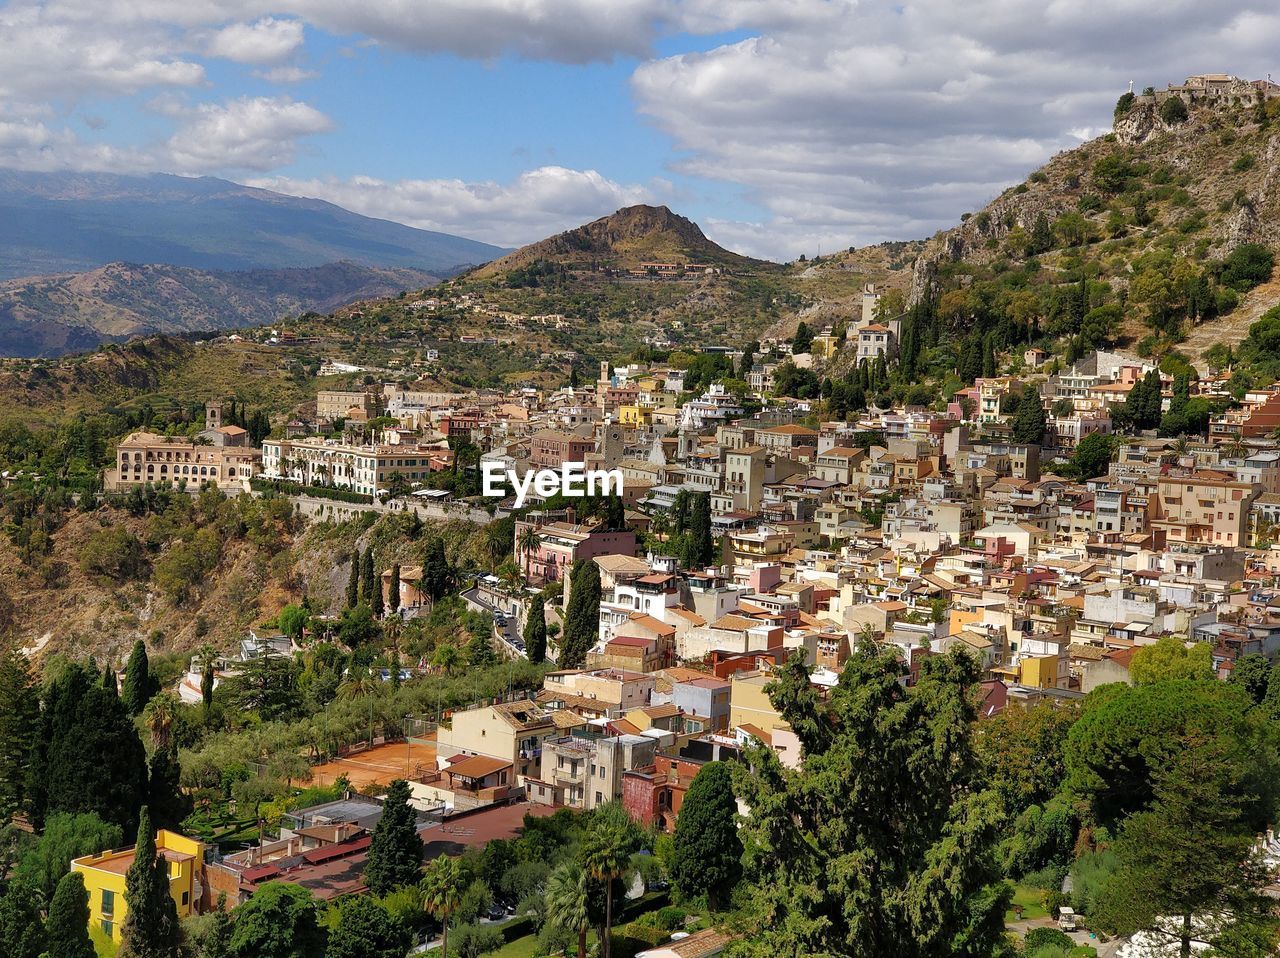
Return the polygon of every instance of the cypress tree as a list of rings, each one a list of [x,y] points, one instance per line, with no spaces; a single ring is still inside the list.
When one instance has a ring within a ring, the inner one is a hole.
[[[710,498],[708,493],[699,493],[694,496],[691,510],[690,531],[689,565],[701,567],[714,561],[715,553],[711,529]]]
[[[706,892],[711,910],[718,910],[742,877],[741,860],[743,849],[736,822],[737,807],[728,767],[717,761],[703,766],[692,781],[680,810],[674,836],[674,854],[671,867],[672,882],[685,898],[693,898]]]
[[[147,802],[154,823],[157,828],[176,830],[191,811],[190,803],[180,787],[180,768],[173,750],[167,747],[157,749],[152,755],[148,764],[148,789]]]
[[[524,637],[527,658],[532,663],[537,664],[543,662],[546,654],[547,634],[544,601],[542,594],[537,594],[532,599],[524,631]]]
[[[81,872],[68,872],[59,882],[49,907],[46,924],[47,938],[47,953],[50,958],[95,958],[96,953],[88,933],[89,913],[89,898]]]
[[[122,699],[129,715],[134,716],[140,715],[147,703],[155,693],[154,682],[149,670],[149,661],[145,645],[142,640],[138,640],[134,645],[127,664]]]
[[[212,708],[216,677],[213,656],[210,654],[205,656],[201,681],[201,691],[204,714],[207,718]]]
[[[382,618],[384,611],[384,600],[381,585],[381,577],[375,574],[373,580],[371,588],[369,601],[372,614],[376,618]]]
[[[176,907],[170,893],[167,867],[157,855],[157,847],[148,809],[143,807],[140,813],[134,861],[126,874],[126,896],[127,912],[123,925],[123,942],[119,952],[120,958],[177,958],[181,934]]]
[[[558,665],[562,668],[580,668],[585,661],[586,654],[596,642],[599,631],[599,610],[601,598],[601,591],[598,568],[592,560],[580,560],[575,563],[572,576],[571,591],[567,609]]]
[[[392,565],[389,583],[387,602],[387,609],[388,613],[394,614],[398,612],[400,607],[400,579],[401,567],[398,562]]]
[[[1015,441],[1019,443],[1038,445],[1043,441],[1047,425],[1047,417],[1038,390],[1030,386],[1024,392],[1019,401],[1012,424],[1012,434]]]
[[[372,546],[363,555],[361,568],[360,599],[372,608],[373,604],[373,598],[376,587],[376,579],[374,569],[374,559]]]
[[[29,776],[29,806],[34,825],[40,828],[46,815],[55,812],[94,812],[104,820],[118,825],[128,833],[136,829],[137,809],[144,803],[148,777],[145,751],[122,701],[102,687],[100,674],[73,665],[50,687],[41,713]]]
[[[397,888],[414,883],[419,879],[422,864],[423,844],[417,832],[416,814],[408,802],[410,791],[408,783],[403,780],[395,780],[391,785],[384,801],[382,815],[374,829],[364,873],[365,882],[374,894],[383,895]]]
[[[26,803],[27,782],[39,719],[38,693],[31,677],[26,657],[14,648],[0,655],[0,818],[7,820]]]
[[[360,549],[356,548],[352,553],[350,557],[351,566],[346,591],[346,608],[351,609],[358,605],[359,597],[358,593],[361,559]]]
[[[109,662],[104,668],[103,676],[102,680],[104,689],[114,696],[119,696],[120,690],[115,669],[114,671]]]
[[[44,903],[43,896],[36,887],[26,881],[16,880],[10,883],[0,903],[0,953],[7,958],[39,958],[46,949],[45,929],[40,911]]]

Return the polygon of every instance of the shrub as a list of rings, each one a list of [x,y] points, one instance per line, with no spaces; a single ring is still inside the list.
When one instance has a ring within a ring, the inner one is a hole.
[[[1232,171],[1237,173],[1246,172],[1254,167],[1256,160],[1253,154],[1249,153],[1243,153],[1232,163]]]
[[[1162,104],[1160,110],[1160,117],[1167,125],[1176,125],[1185,122],[1188,117],[1188,111],[1185,103],[1180,97],[1170,96]]]
[[[1222,284],[1240,292],[1245,292],[1270,279],[1274,266],[1274,254],[1265,246],[1255,243],[1243,243],[1236,247],[1228,256],[1224,262],[1220,278]]]
[[[1131,109],[1136,98],[1132,91],[1128,91],[1120,96],[1115,106],[1114,113],[1114,118],[1118,119],[1128,114]]]
[[[1028,931],[1024,937],[1024,948],[1029,953],[1044,947],[1057,947],[1068,950],[1075,946],[1075,942],[1064,932],[1057,928],[1049,927],[1038,927]]]

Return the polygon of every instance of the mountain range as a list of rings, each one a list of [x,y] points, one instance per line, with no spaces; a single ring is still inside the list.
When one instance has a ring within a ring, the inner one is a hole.
[[[327,202],[281,194],[210,177],[57,172],[41,173],[0,170],[0,333],[0,355],[50,356],[142,333],[226,328],[270,322],[293,311],[328,311],[351,301],[422,287],[504,254],[504,248],[360,215]]]

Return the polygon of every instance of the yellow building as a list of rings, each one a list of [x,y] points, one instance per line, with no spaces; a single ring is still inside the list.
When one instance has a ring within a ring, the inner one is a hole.
[[[125,898],[126,874],[135,859],[134,849],[130,847],[71,860],[71,870],[82,873],[89,898],[90,929],[99,929],[116,943],[121,942],[123,924],[127,909]],[[171,892],[180,919],[195,914],[198,899],[197,876],[203,863],[204,845],[200,841],[187,838],[177,833],[161,829],[156,836],[157,853],[166,860]]]
[[[621,425],[638,428],[646,427],[651,424],[653,411],[651,408],[635,405],[623,405],[618,407],[618,420]]]

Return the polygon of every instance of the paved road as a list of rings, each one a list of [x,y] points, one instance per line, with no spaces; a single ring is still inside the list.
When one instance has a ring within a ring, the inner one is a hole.
[[[494,636],[503,646],[505,651],[513,657],[520,658],[527,657],[516,619],[497,612],[489,602],[480,596],[478,588],[473,587],[460,594],[465,601],[489,612],[494,615]],[[499,616],[503,616],[503,621],[499,621]]]

